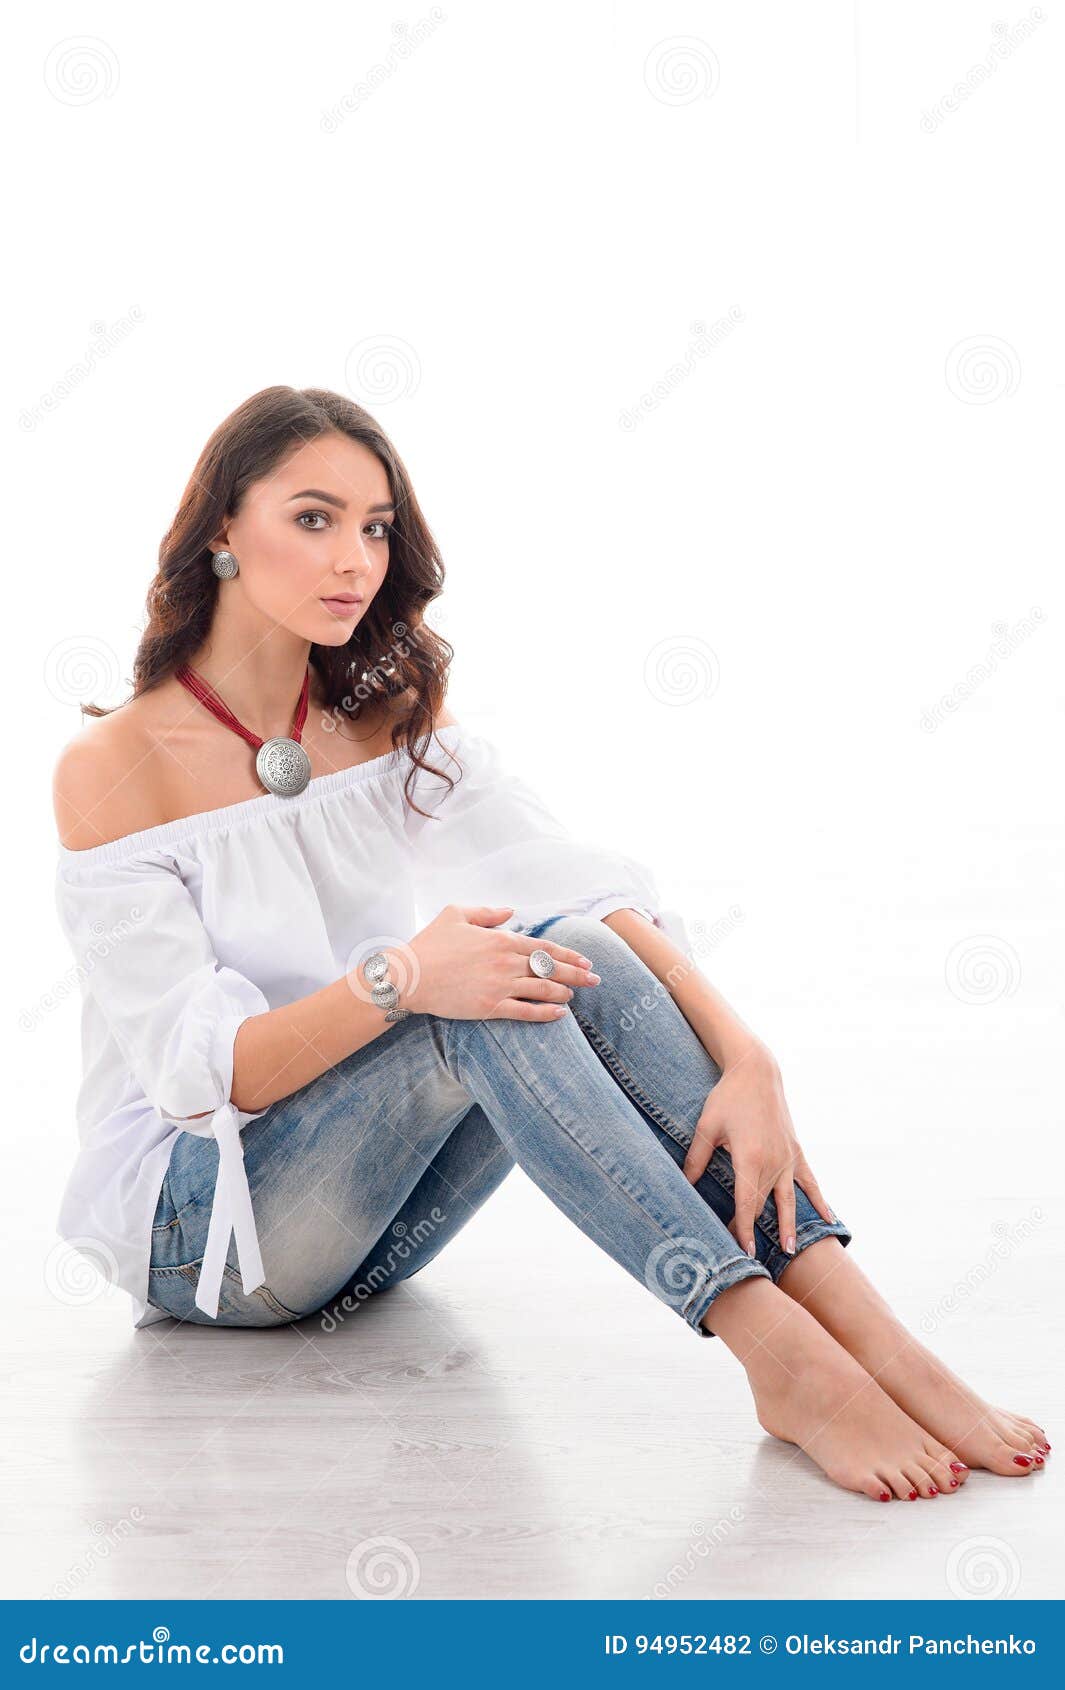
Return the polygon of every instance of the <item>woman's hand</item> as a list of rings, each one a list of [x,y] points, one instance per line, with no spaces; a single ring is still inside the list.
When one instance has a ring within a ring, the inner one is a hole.
[[[829,1222],[835,1219],[797,1141],[776,1061],[765,1046],[756,1041],[724,1068],[705,1105],[683,1166],[684,1175],[693,1183],[701,1177],[718,1145],[728,1149],[735,1172],[735,1213],[729,1229],[749,1255],[755,1255],[754,1224],[770,1193],[774,1194],[782,1246],[791,1255],[795,1248],[795,1203],[794,1180],[798,1180],[815,1208]]]
[[[432,1013],[446,1018],[467,1019],[509,1018],[533,1021],[559,1020],[576,986],[599,984],[588,959],[576,951],[542,938],[531,938],[510,930],[494,931],[515,912],[512,907],[472,907],[449,905],[404,947],[392,947],[393,951],[409,949],[414,959],[403,959],[393,977],[401,988],[399,1007],[418,1013]],[[556,962],[555,973],[547,980],[530,972],[528,957],[537,949],[546,951]],[[404,971],[413,976],[407,990],[402,989],[400,977]]]

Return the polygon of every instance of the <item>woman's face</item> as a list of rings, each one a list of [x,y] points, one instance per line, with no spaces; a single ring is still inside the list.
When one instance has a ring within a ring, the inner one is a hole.
[[[220,590],[241,592],[262,615],[318,645],[344,645],[367,611],[388,570],[391,519],[395,516],[386,469],[372,450],[342,434],[328,433],[297,449],[268,475],[248,488],[238,513],[212,542],[212,550],[230,549],[239,562],[239,574]]]

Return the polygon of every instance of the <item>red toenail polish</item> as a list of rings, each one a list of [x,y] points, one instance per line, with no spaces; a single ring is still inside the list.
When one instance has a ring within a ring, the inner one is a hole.
[[[933,1497],[939,1494],[937,1487],[933,1486],[929,1489],[928,1495]]]
[[[1028,1468],[1032,1463],[1029,1457],[1021,1455],[1015,1455],[1013,1459],[1014,1463]]]
[[[960,1482],[956,1478],[952,1478],[950,1482],[950,1488],[956,1488]]]
[[[891,1494],[886,1491],[880,1493],[879,1500],[882,1502],[887,1502],[891,1500],[890,1495]]]
[[[1034,1458],[1035,1465],[1045,1465],[1044,1460],[1042,1456],[1037,1454]]]
[[[908,1500],[914,1500],[918,1498],[918,1491],[912,1488],[908,1494]]]
[[[950,1469],[952,1473],[967,1473],[969,1470],[963,1461],[952,1461],[950,1465]]]

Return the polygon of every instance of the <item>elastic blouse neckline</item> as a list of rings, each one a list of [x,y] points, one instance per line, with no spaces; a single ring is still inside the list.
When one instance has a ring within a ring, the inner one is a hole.
[[[60,865],[69,865],[113,862],[137,853],[166,848],[218,830],[282,814],[289,814],[323,798],[389,774],[412,761],[408,747],[398,751],[394,748],[380,756],[312,778],[300,794],[287,797],[267,792],[255,797],[190,815],[121,836],[97,846],[78,850],[57,844]],[[433,730],[433,737],[443,741],[443,735],[459,734],[459,724],[444,724]]]

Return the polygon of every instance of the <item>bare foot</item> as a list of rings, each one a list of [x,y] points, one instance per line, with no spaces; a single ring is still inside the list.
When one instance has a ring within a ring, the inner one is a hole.
[[[1043,1467],[1050,1450],[1042,1427],[1026,1417],[991,1407],[909,1333],[835,1239],[823,1239],[800,1254],[781,1275],[780,1288],[799,1301],[874,1379],[895,1403],[936,1438],[944,1440],[964,1463],[1006,1476],[1022,1477]]]
[[[907,1415],[812,1316],[764,1279],[748,1279],[719,1295],[704,1319],[743,1362],[751,1385],[761,1426],[773,1436],[801,1447],[836,1484],[880,1501],[949,1495],[965,1482],[969,1472],[955,1453]]]
[[[968,1466],[981,1468],[1006,1476],[1022,1476],[1043,1467],[1051,1450],[1042,1428],[1027,1418],[992,1407],[899,1325],[894,1319],[887,1329],[872,1325],[864,1345],[865,1365],[888,1395],[936,1436],[946,1438]]]

